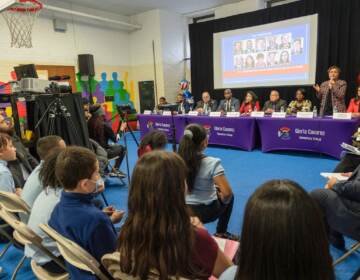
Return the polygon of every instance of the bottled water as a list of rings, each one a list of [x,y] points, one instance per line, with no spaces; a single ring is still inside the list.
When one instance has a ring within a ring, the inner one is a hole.
[[[284,107],[282,106],[280,110],[281,113],[284,113]]]
[[[235,106],[231,106],[231,112],[235,112]]]
[[[333,106],[333,114],[339,113],[338,112],[336,105],[334,108]]]
[[[313,108],[313,117],[316,118],[317,116],[317,108],[315,105]]]

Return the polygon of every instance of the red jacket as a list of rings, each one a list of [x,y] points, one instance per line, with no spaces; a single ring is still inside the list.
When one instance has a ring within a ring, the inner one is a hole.
[[[252,112],[254,109],[251,103],[245,104],[245,102],[243,102],[240,108],[240,112],[241,114],[246,113]],[[255,106],[257,111],[260,111],[260,106],[258,101],[256,101]]]
[[[348,113],[357,113],[359,112],[359,108],[360,100],[356,101],[355,98],[352,98],[348,107],[347,110]]]

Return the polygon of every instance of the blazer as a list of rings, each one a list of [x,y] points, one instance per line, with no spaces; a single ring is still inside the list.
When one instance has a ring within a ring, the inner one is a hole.
[[[230,108],[233,107],[234,107],[235,111],[238,112],[240,108],[240,103],[238,99],[233,97],[232,97],[230,101]],[[219,105],[217,111],[222,111],[226,112],[228,111],[226,107],[227,103],[227,100],[223,99],[224,100],[221,100]]]
[[[350,101],[350,103],[347,109],[347,112],[350,113],[358,113],[359,111],[360,100],[358,101],[355,100],[355,98],[352,98]]]
[[[217,101],[212,99],[211,99],[209,103],[210,103],[209,106],[210,104],[211,111],[216,111],[217,109]],[[204,102],[201,100],[197,102],[195,109],[203,108],[204,106]]]
[[[334,109],[336,107],[338,112],[346,112],[345,97],[347,88],[347,84],[346,81],[340,80],[338,80],[331,91],[332,105]],[[320,100],[320,115],[321,117],[324,113],[325,105],[326,105],[326,101],[328,94],[330,90],[329,83],[329,81],[327,81],[322,83],[320,87],[320,91],[316,93],[317,96]]]
[[[273,109],[273,105],[275,108],[275,112],[280,112],[282,107],[284,108],[284,112],[285,112],[287,108],[287,104],[285,100],[280,99],[275,103],[271,102],[270,100],[266,101],[264,105],[262,110],[265,111],[268,109]]]
[[[343,182],[336,183],[330,191],[334,191],[337,195],[328,202],[329,206],[333,210],[328,211],[327,220],[331,221],[331,227],[340,232],[356,240],[360,240],[360,166],[358,166],[351,176],[347,181]]]
[[[254,111],[254,109],[255,107],[257,111],[260,111],[260,106],[259,101],[256,101],[255,104],[255,106],[252,106],[252,104],[245,104],[245,102],[242,103],[240,108],[240,112],[241,114],[248,113]]]

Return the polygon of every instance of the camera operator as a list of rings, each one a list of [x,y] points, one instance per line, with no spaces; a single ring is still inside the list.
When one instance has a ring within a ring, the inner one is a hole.
[[[91,114],[91,116],[88,122],[89,137],[97,142],[107,151],[109,160],[116,157],[114,168],[110,172],[114,173],[120,177],[125,177],[125,175],[119,168],[123,159],[125,155],[126,151],[125,147],[117,143],[117,138],[111,127],[110,127],[105,118],[105,113],[101,105],[96,105],[90,106],[89,110]],[[114,144],[108,144],[110,139]]]

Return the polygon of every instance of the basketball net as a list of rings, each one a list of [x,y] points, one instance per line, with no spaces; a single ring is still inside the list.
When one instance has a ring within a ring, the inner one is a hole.
[[[11,47],[21,48],[23,47],[28,48],[32,48],[32,29],[35,21],[43,7],[43,3],[38,0],[19,0],[19,1],[7,9],[2,12],[2,14],[8,26],[11,36]]]

